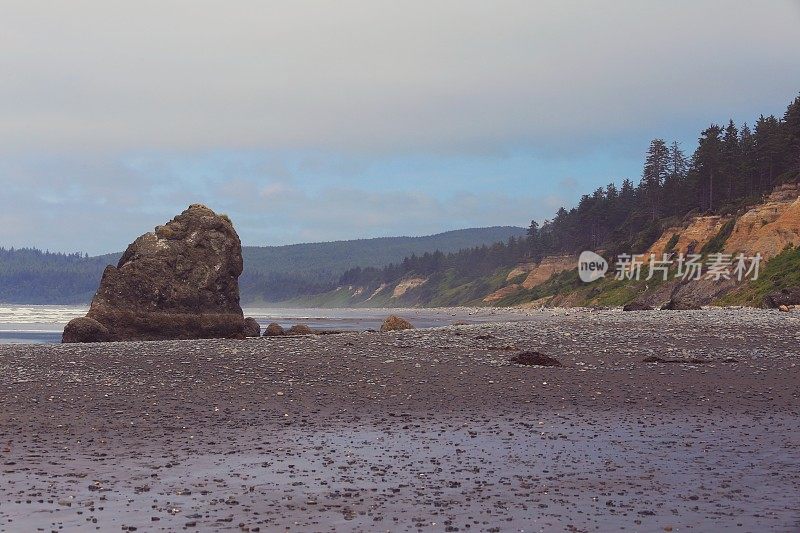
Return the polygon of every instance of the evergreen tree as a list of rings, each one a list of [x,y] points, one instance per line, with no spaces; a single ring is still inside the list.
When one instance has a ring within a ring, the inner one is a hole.
[[[633,183],[629,178],[624,179],[622,184],[620,193],[620,197],[624,202],[628,202],[632,201],[635,197],[635,189]]]
[[[747,123],[744,123],[741,129],[739,137],[740,157],[738,168],[741,178],[740,182],[743,187],[738,191],[745,197],[753,195],[757,193],[756,182],[756,174],[757,164],[756,160],[755,139]]]
[[[775,182],[775,178],[779,173],[782,161],[781,150],[784,144],[781,132],[780,123],[774,116],[764,117],[762,114],[756,122],[754,134],[759,194],[770,190]]]
[[[785,132],[785,142],[788,149],[787,160],[790,169],[800,174],[800,95],[794,99],[794,100],[788,107],[783,120]]]
[[[670,151],[663,139],[653,139],[647,153],[643,171],[641,185],[647,202],[650,207],[653,221],[659,216],[661,199],[661,190],[669,174]]]
[[[685,206],[685,198],[682,198],[682,193],[686,187],[686,181],[688,169],[688,161],[679,144],[677,141],[673,141],[670,146],[669,150],[668,167],[668,174],[664,181],[663,196],[663,209],[665,215],[674,215]]]
[[[721,182],[725,182],[725,199],[731,201],[734,197],[734,191],[739,184],[738,182],[740,178],[739,169],[741,156],[740,152],[739,137],[739,132],[733,120],[729,120],[729,122],[725,129],[722,142],[723,158],[721,172]]]
[[[528,229],[527,234],[530,240],[536,240],[538,236],[539,230],[539,223],[534,220],[532,220]]]
[[[693,165],[698,177],[698,185],[699,203],[702,208],[713,210],[717,204],[715,187],[719,187],[718,179],[723,161],[723,149],[721,136],[722,130],[718,125],[713,124],[702,132],[693,159]]]

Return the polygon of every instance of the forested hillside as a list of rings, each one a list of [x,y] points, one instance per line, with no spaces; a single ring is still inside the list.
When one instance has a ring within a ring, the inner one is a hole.
[[[399,304],[448,305],[480,302],[482,297],[504,284],[506,274],[518,263],[539,261],[546,256],[577,253],[583,250],[602,250],[608,255],[643,252],[659,238],[665,229],[701,214],[733,215],[758,202],[778,184],[797,181],[800,172],[800,96],[788,106],[782,117],[760,116],[751,124],[711,124],[699,134],[697,146],[689,156],[677,142],[653,139],[646,154],[641,177],[635,182],[629,179],[609,184],[583,196],[576,207],[559,209],[553,218],[541,223],[531,222],[526,238],[509,240],[454,253],[413,255],[383,268],[353,268],[340,278],[340,286],[360,287],[359,294],[344,301],[346,305],[357,303],[367,294],[370,304],[384,304],[388,302],[379,289],[409,278],[420,278],[426,281],[393,300]],[[717,245],[726,238],[723,233],[716,240]],[[733,224],[724,229],[729,232]]]
[[[115,254],[93,257],[78,253],[67,254],[55,253],[28,248],[18,249],[10,249],[0,248],[0,302],[42,304],[88,303],[97,288],[102,272],[107,265],[118,261],[120,254]]]
[[[499,226],[495,227],[456,230],[429,236],[413,237],[394,237],[267,247],[243,247],[244,271],[240,279],[242,299],[243,303],[260,302],[272,302],[334,289],[343,271],[356,265],[381,266],[402,260],[406,255],[439,250],[451,252],[526,234],[524,228]],[[87,303],[93,295],[105,266],[118,262],[120,253],[91,257],[78,253],[66,254],[30,249],[0,249],[0,302],[49,304]]]
[[[382,267],[393,262],[398,262],[408,255],[435,252],[448,253],[510,238],[519,238],[525,235],[525,228],[498,226],[494,227],[456,230],[428,236],[379,238],[267,247],[245,247],[243,251],[245,271],[240,279],[240,283],[243,300],[249,302],[274,302],[327,291],[336,287],[343,272],[356,266]]]

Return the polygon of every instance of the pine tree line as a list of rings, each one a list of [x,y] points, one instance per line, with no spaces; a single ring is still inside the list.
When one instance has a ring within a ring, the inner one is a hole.
[[[797,180],[800,175],[800,95],[789,105],[782,118],[760,116],[752,128],[746,123],[739,127],[730,119],[725,127],[713,123],[700,133],[697,146],[691,157],[687,157],[677,142],[668,143],[662,139],[651,140],[638,185],[625,178],[618,187],[614,182],[581,197],[577,206],[569,210],[561,207],[552,219],[531,222],[527,237],[448,254],[434,253],[408,257],[401,263],[381,268],[353,268],[341,276],[340,285],[374,286],[381,283],[389,283],[411,275],[432,276],[447,273],[463,281],[492,274],[496,269],[527,261],[538,261],[546,255],[573,254],[588,249],[604,249],[613,255],[620,252],[642,252],[659,237],[663,227],[678,222],[685,217],[703,214],[729,214],[758,201],[780,183]]]

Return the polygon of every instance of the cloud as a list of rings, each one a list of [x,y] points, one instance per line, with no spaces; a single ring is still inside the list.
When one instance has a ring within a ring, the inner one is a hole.
[[[284,183],[271,183],[259,189],[254,182],[231,193],[239,210],[232,215],[244,243],[257,245],[338,240],[345,236],[362,238],[404,235],[422,235],[466,227],[498,225],[517,225],[527,223],[531,212],[542,210],[543,204],[533,196],[500,193],[486,194],[459,192],[439,197],[424,193],[398,190],[377,191],[345,187],[326,188],[319,191],[305,191]],[[242,190],[260,190],[260,194],[251,196],[255,201],[245,203],[240,198]],[[223,203],[227,200],[219,195],[216,200]]]
[[[547,213],[550,209],[536,195],[511,191],[419,190],[408,190],[401,179],[395,186],[386,185],[390,180],[367,179],[357,184],[338,179],[324,180],[294,176],[294,167],[286,165],[287,171],[274,177],[264,174],[271,156],[260,160],[252,156],[228,157],[211,154],[201,160],[159,157],[154,160],[116,156],[108,160],[96,157],[86,161],[70,156],[43,159],[7,158],[0,162],[0,172],[7,178],[0,204],[0,246],[32,246],[62,251],[84,251],[95,254],[120,251],[137,236],[168,220],[191,203],[203,203],[232,217],[244,244],[267,245],[384,236],[429,234],[466,227],[527,224],[533,213]]]
[[[112,150],[312,149],[367,153],[489,151],[524,145],[543,151],[578,150],[590,143],[620,137],[649,124],[667,125],[696,114],[785,100],[797,87],[800,10],[796,2],[730,2],[726,1],[649,3],[631,0],[600,3],[454,0],[432,2],[342,1],[336,3],[241,1],[232,3],[144,1],[124,4],[93,0],[60,3],[26,0],[4,3],[0,59],[4,80],[0,87],[0,144],[8,149],[63,150],[107,149]]]
[[[690,141],[709,121],[751,120],[760,113],[780,112],[799,89],[800,11],[796,2],[679,1],[659,4],[625,0],[603,2],[479,0],[290,2],[256,0],[172,2],[142,0],[137,2],[14,0],[4,2],[0,49],[0,245],[33,245],[59,250],[114,251],[195,201],[231,215],[248,244],[273,244],[369,236],[430,233],[467,226],[526,223],[546,217],[615,176],[638,177],[646,143],[654,136]]]
[[[33,246],[58,251],[88,251],[94,253],[103,253],[118,250],[138,235],[169,218],[174,214],[155,205],[156,182],[121,164],[115,157],[95,157],[86,159],[73,156],[19,156],[0,158],[0,173],[2,177],[0,246],[15,247]]]

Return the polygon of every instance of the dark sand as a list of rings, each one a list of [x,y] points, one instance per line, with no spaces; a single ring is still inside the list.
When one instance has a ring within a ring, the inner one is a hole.
[[[800,322],[798,314],[758,311],[640,312],[533,312],[529,321],[386,334],[372,333],[238,341],[188,341],[86,345],[0,345],[0,531],[103,530],[398,531],[800,531]],[[521,349],[537,350],[560,359],[564,368],[510,366],[508,358]],[[707,361],[700,363],[642,363],[647,356]]]

